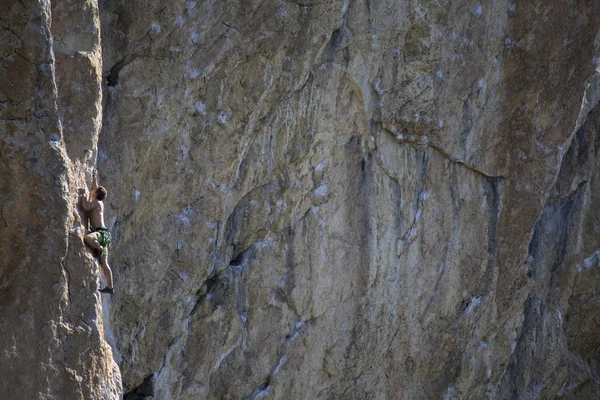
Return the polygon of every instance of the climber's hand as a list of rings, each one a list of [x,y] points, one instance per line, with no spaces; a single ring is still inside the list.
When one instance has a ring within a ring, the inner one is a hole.
[[[79,192],[77,193],[81,195],[85,194],[85,189],[83,188],[79,188],[77,192]]]

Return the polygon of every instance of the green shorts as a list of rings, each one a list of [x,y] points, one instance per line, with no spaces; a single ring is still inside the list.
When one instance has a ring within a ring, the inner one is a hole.
[[[108,255],[108,251],[111,243],[111,237],[110,233],[107,228],[102,227],[93,230],[94,233],[97,233],[97,239],[99,243],[102,247],[102,255],[106,254],[107,255]]]

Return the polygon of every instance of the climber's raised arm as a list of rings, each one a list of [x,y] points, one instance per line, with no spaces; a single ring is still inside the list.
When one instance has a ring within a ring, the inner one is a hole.
[[[95,193],[98,187],[97,182],[97,171],[94,167],[92,177],[92,185],[91,192],[94,193]]]
[[[79,189],[79,196],[80,194],[82,208],[86,211],[90,211],[94,209],[99,206],[99,202],[95,199],[94,193],[96,193],[94,191],[90,192],[89,197],[89,199],[87,198],[85,189]]]

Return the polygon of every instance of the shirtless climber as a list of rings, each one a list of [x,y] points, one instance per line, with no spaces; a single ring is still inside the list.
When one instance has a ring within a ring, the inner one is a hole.
[[[101,252],[100,259],[100,265],[107,282],[107,286],[99,292],[113,294],[113,283],[112,272],[107,262],[107,258],[111,240],[110,232],[105,227],[103,214],[104,210],[103,200],[106,198],[107,192],[105,188],[97,185],[97,171],[94,169],[91,192],[88,199],[85,194],[87,189],[79,189],[78,192],[80,196],[82,208],[89,213],[89,218],[92,230],[91,233],[85,235],[84,240],[88,245]]]

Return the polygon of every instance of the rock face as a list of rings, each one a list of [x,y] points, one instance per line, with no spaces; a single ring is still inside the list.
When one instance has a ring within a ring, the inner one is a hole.
[[[97,289],[97,276],[95,262],[83,244],[76,189],[83,185],[87,169],[95,163],[96,144],[101,122],[101,59],[98,8],[94,1],[50,4],[46,1],[0,1],[0,201],[2,217],[0,233],[1,262],[0,267],[0,348],[1,394],[5,399],[118,399],[121,391],[120,371],[113,359],[111,348],[104,339],[105,329],[102,307]]]
[[[2,371],[24,383],[5,382],[4,392],[47,398],[117,398],[122,375],[124,399],[312,399],[549,398],[594,399],[600,397],[600,159],[600,2],[527,2],[348,1],[120,1],[1,3],[0,116],[2,120],[0,198],[4,227],[0,232],[1,247],[8,254],[1,270]],[[75,189],[86,181],[97,158],[101,181],[109,190],[105,218],[115,241],[110,256],[118,293],[101,305],[96,294],[97,271],[77,228]]]

